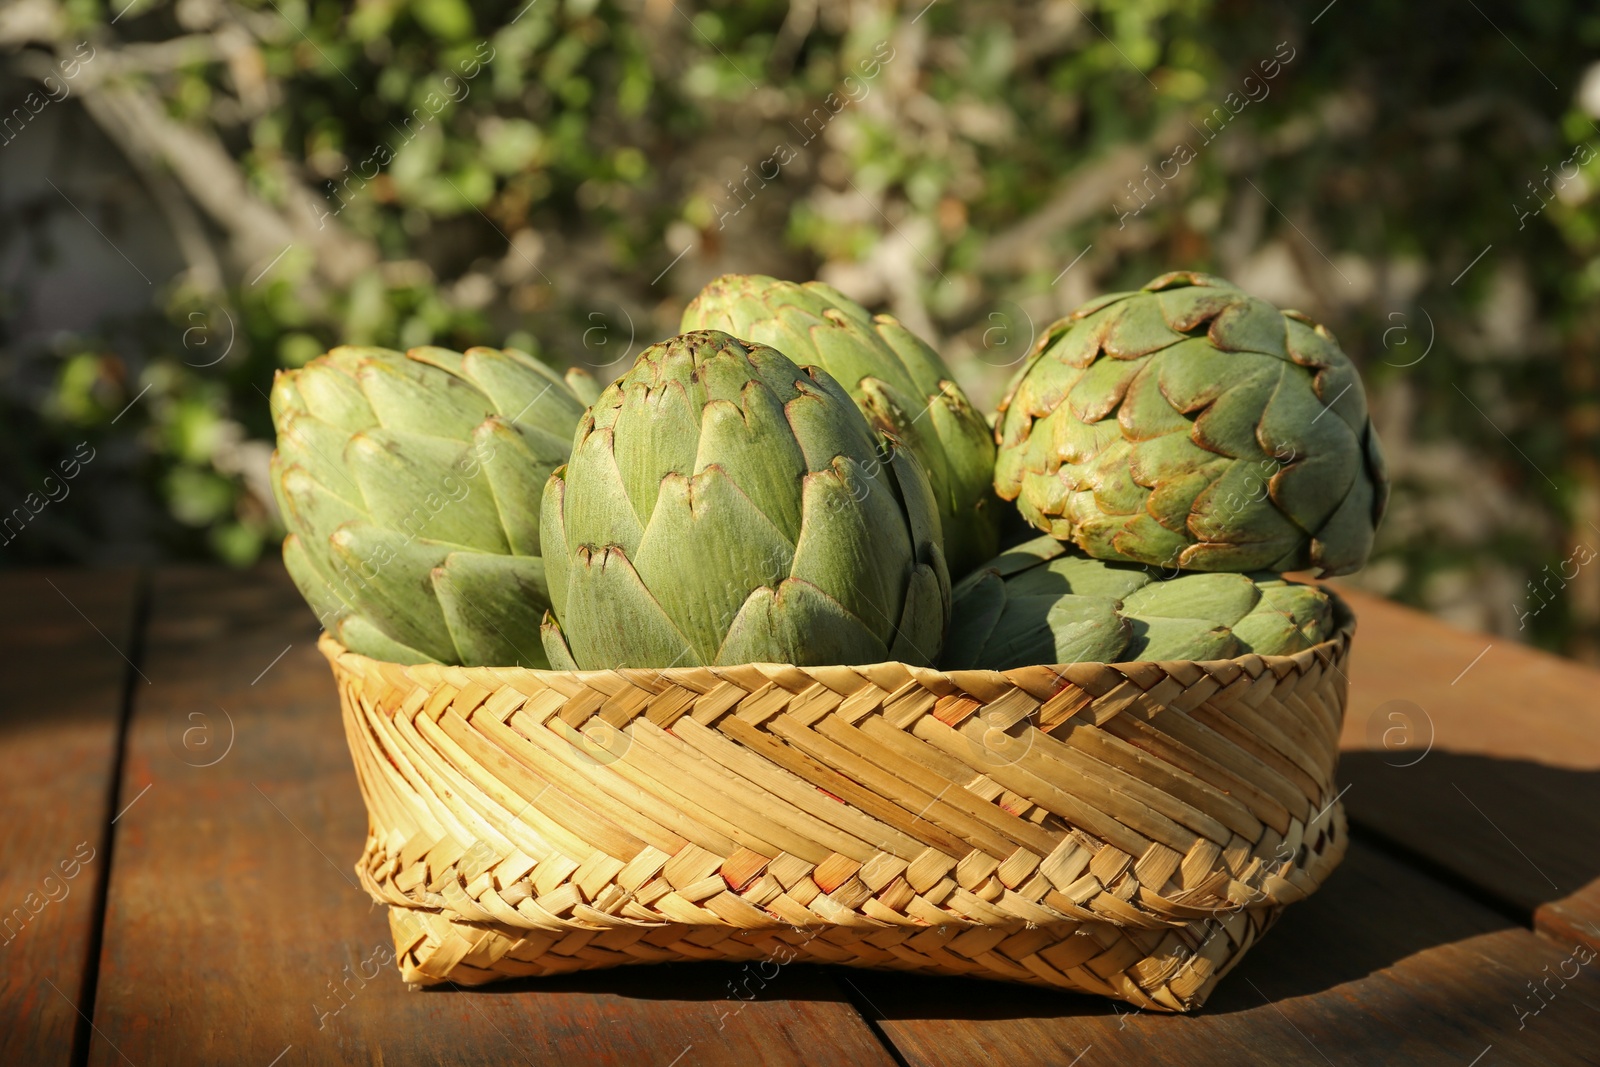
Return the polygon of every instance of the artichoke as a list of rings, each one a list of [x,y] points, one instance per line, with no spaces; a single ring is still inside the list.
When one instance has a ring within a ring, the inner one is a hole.
[[[551,664],[566,669],[711,665],[769,662],[814,665],[901,660],[926,666],[938,654],[949,613],[949,581],[940,546],[939,518],[926,477],[909,454],[881,448],[881,441],[839,385],[824,370],[798,367],[780,352],[714,330],[672,337],[642,352],[632,369],[606,389],[579,426],[569,464],[553,473],[544,495],[542,541],[554,610],[543,631]]]
[[[999,407],[995,487],[1001,498],[1014,499],[1030,524],[1099,558],[1205,571],[1292,570],[1315,566],[1324,575],[1347,573],[1364,564],[1388,496],[1385,466],[1357,373],[1328,331],[1296,311],[1283,312],[1214,276],[1181,271],[1161,276],[1137,292],[1112,294],[1092,301],[1050,327]]]
[[[1269,573],[1187,573],[1164,581],[1138,565],[1105,562],[1079,554],[1051,537],[1039,537],[1004,553],[961,581],[952,592],[952,626],[941,662],[946,669],[1009,669],[1028,665],[1147,660],[1217,660],[1244,654],[1283,655],[1305,650],[1327,639],[1333,631],[1332,601],[1314,586],[1289,582]]]
[[[991,490],[995,451],[991,432],[984,418],[974,409],[937,353],[890,315],[874,315],[822,282],[798,284],[760,275],[725,275],[711,282],[684,311],[682,330],[716,329],[777,349],[801,365],[817,365],[844,385],[871,423],[891,433],[918,459],[931,484],[940,513],[945,558],[953,573],[963,573],[992,556],[998,548],[999,503]]]
[[[541,495],[550,472],[565,460],[584,406],[575,390],[593,389],[581,371],[568,374],[571,385],[531,356],[514,350],[418,348],[405,352],[345,345],[275,378],[271,402],[279,442],[272,461],[272,482],[288,532],[283,549],[286,568],[327,629],[351,650],[387,661],[547,667],[537,628],[549,603],[538,535]]]

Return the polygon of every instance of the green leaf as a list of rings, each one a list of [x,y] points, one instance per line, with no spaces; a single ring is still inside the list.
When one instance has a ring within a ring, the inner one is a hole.
[[[330,539],[336,572],[331,582],[340,595],[354,606],[360,615],[387,637],[440,662],[458,662],[458,653],[431,585],[430,574],[434,567],[441,565],[451,549],[447,546],[406,536],[395,531],[367,523],[350,523],[339,528]]]
[[[338,595],[312,557],[308,554],[300,537],[292,533],[285,538],[282,551],[285,567],[297,588],[314,612],[323,628],[332,632],[340,621],[349,616],[351,609]]]
[[[1171,580],[1150,582],[1123,599],[1122,609],[1125,614],[1146,619],[1160,618],[1201,620],[1212,626],[1229,627],[1247,615],[1260,600],[1260,592],[1247,576],[1235,573],[1188,574]]]
[[[378,660],[403,664],[414,664],[440,662],[437,658],[397,641],[360,614],[354,615],[340,621],[333,633],[336,639],[349,650]]]
[[[281,376],[284,381],[291,379],[305,410],[323,422],[347,432],[355,432],[374,427],[378,420],[354,376],[330,361],[314,360],[301,371]],[[400,358],[400,353],[386,353],[394,358]]]
[[[703,665],[687,637],[676,628],[641,580],[624,552],[616,546],[594,549],[580,546],[570,559],[566,612],[559,617],[575,660],[582,669],[655,668]]]
[[[510,552],[490,484],[482,471],[482,455],[466,443],[387,429],[378,429],[351,437],[346,453],[347,468],[361,488],[373,521],[409,537],[421,537],[489,552]]]
[[[879,663],[889,658],[887,645],[864,625],[862,621],[819,588],[796,578],[782,582],[775,591],[763,588],[752,594],[735,618],[713,663],[720,665],[751,663],[780,663],[800,666]]]
[[[968,576],[952,591],[952,607],[949,631],[939,660],[945,669],[982,669],[988,666],[984,653],[1007,602],[1008,591],[1001,574],[992,568],[984,568]]]
[[[553,470],[565,460],[565,451],[546,450],[542,454],[529,445],[529,434],[508,425],[497,416],[483,422],[474,434],[473,455],[482,461],[482,476],[486,479],[510,551],[519,555],[540,555],[541,500],[545,484]],[[544,443],[535,439],[535,447]]]
[[[655,511],[634,556],[634,569],[660,609],[692,646],[696,663],[713,662],[728,627],[752,592],[760,587],[774,587],[788,576],[796,555],[793,546],[721,467],[711,467],[690,478],[674,474],[663,479]]]
[[[900,617],[909,573],[914,564],[913,547],[901,503],[886,482],[883,471],[868,472],[859,464],[841,457],[832,470],[807,475],[805,486],[805,523],[793,560],[792,576],[815,586],[862,620],[863,626],[887,642]]]
[[[539,559],[457,551],[448,555],[443,566],[433,569],[430,579],[462,664],[546,668],[550,665],[543,651],[539,628],[550,602],[543,563]]]
[[[552,670],[575,671],[580,669],[569,648],[555,616],[548,611],[544,616],[541,628],[541,636],[544,652]]]
[[[791,546],[799,539],[801,524],[801,484],[807,472],[806,460],[788,425],[781,403],[763,383],[752,380],[745,389],[740,406],[726,401],[711,401],[702,409],[698,451],[693,462],[696,475],[715,466],[732,475],[749,500]]]
[[[598,428],[578,439],[564,477],[566,485],[562,513],[569,550],[581,545],[602,546],[615,543],[630,551],[638,546],[651,511],[639,512],[627,493],[612,445],[612,429]],[[657,486],[652,484],[647,503],[653,511]]]
[[[1144,618],[1133,616],[1129,618],[1131,627],[1131,638],[1124,655],[1129,659],[1153,661],[1203,661],[1231,658],[1240,653],[1239,643],[1228,629],[1214,626],[1202,619],[1176,618]]]
[[[668,377],[656,388],[632,379],[632,371],[621,382],[620,406],[613,393],[603,397],[596,411],[609,406],[615,411],[611,429],[615,474],[640,525],[650,522],[662,478],[670,472],[688,476],[695,473],[702,412],[683,382]],[[587,489],[590,466],[574,464],[572,479],[577,486]]]
[[[552,472],[543,490],[540,513],[540,553],[545,565],[547,585],[551,596],[551,604],[557,618],[564,614],[569,580],[569,555],[577,547],[568,542],[564,516],[567,465],[563,465]]]
[[[909,575],[902,613],[895,628],[888,654],[890,659],[918,666],[932,666],[944,643],[949,613],[948,579],[937,572],[934,567],[924,564],[916,567]]]
[[[461,441],[469,437],[475,427],[494,412],[487,398],[460,379],[436,368],[411,360],[400,362],[373,358],[363,361],[359,373],[361,387],[380,423],[384,428],[421,433]]]

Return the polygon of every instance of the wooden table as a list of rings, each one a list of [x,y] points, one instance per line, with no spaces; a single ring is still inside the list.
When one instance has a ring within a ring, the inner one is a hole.
[[[1359,618],[1342,772],[1354,833],[1350,856],[1323,891],[1292,909],[1195,1017],[1154,1016],[1096,999],[993,983],[789,965],[747,1000],[733,996],[733,967],[677,964],[470,991],[407,992],[387,964],[388,926],[352,876],[366,827],[327,665],[314,649],[315,623],[276,565],[251,571],[1,572],[0,779],[0,1064],[188,1064],[417,1063],[814,1064],[1461,1064],[1600,1064],[1600,673],[1500,640],[1458,631],[1406,609],[1350,593]]]

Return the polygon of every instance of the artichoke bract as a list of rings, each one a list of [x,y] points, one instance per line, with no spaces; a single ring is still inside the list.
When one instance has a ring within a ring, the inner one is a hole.
[[[287,570],[328,631],[352,651],[388,661],[547,667],[538,628],[549,601],[540,548],[540,502],[548,474],[566,459],[584,406],[575,390],[593,388],[578,371],[572,385],[532,356],[514,350],[414,348],[405,353],[380,348],[341,346],[295,370],[278,372],[270,399],[278,443],[272,461],[272,483],[288,531],[283,550]]]
[[[822,282],[799,284],[760,275],[725,275],[711,282],[685,309],[680,328],[686,330],[716,329],[775,348],[799,364],[819,366],[845,387],[871,423],[892,433],[920,462],[932,487],[940,515],[946,560],[953,573],[963,573],[993,555],[998,546],[999,506],[991,487],[995,454],[993,436],[983,416],[974,409],[937,353],[891,316],[873,314]]]
[[[543,631],[551,664],[569,670],[781,662],[796,665],[863,664],[894,660],[926,665],[938,654],[949,615],[949,579],[942,555],[939,520],[926,477],[908,452],[888,450],[837,382],[817,367],[799,367],[780,352],[713,330],[682,334],[643,351],[629,371],[606,389],[578,427],[570,463],[553,474],[544,493],[542,542],[554,609]]]
[[[1332,601],[1315,586],[1292,583],[1270,573],[1186,573],[1166,580],[1143,566],[1094,560],[1046,535],[1005,552],[958,583],[952,593],[952,626],[940,664],[947,669],[1007,669],[1038,664],[1225,659],[1248,653],[1286,655],[1313,647],[1330,636],[1333,629]]]
[[[1364,565],[1388,497],[1386,468],[1357,373],[1328,330],[1295,311],[1282,312],[1215,276],[1180,271],[1161,276],[1137,292],[1111,294],[1090,302],[1049,328],[999,406],[995,487],[1034,526],[1099,558],[1203,571],[1291,570],[1314,567],[1323,575],[1345,574]]]

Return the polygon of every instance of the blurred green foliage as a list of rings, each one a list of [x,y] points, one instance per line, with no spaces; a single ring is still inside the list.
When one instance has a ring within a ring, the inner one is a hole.
[[[1,44],[19,90],[87,40],[96,51],[67,102],[125,158],[129,201],[164,220],[182,269],[155,283],[145,312],[79,323],[41,343],[5,334],[4,492],[20,499],[79,439],[94,442],[108,486],[55,509],[48,527],[5,545],[2,561],[209,556],[246,564],[280,536],[263,483],[271,374],[337,344],[518,344],[614,376],[638,348],[670,332],[685,301],[724,269],[825,278],[931,336],[979,403],[993,403],[1033,334],[1086,297],[1180,267],[1210,269],[1328,322],[1363,369],[1397,477],[1394,510],[1365,583],[1458,619],[1594,658],[1600,648],[1600,568],[1561,569],[1579,545],[1600,548],[1600,412],[1595,351],[1600,260],[1599,161],[1600,78],[1588,65],[1600,40],[1600,12],[1567,0],[1513,10],[1339,0],[1320,11],[1230,0],[912,4],[535,0],[505,4],[456,0],[135,0],[127,4],[28,2],[42,14]],[[102,501],[151,502],[148,522],[122,523]],[[9,282],[4,307],[27,301],[26,286]]]

